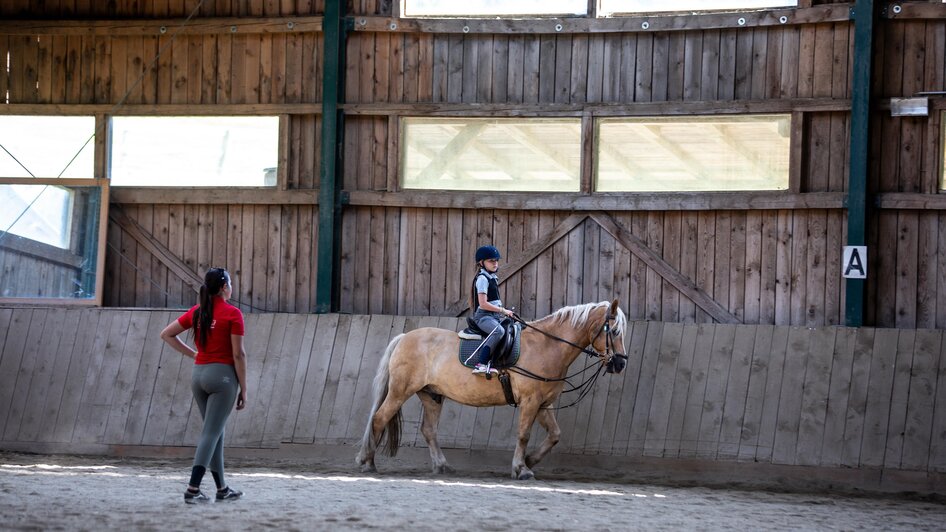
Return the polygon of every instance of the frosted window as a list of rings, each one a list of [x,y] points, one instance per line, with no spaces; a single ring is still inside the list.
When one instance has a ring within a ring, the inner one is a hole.
[[[587,0],[466,0],[462,1],[454,0],[404,0],[402,6],[402,15],[406,17],[445,16],[480,16],[513,15],[583,15],[587,13]]]
[[[618,118],[597,121],[596,142],[596,190],[605,192],[783,190],[788,188],[791,115],[741,115],[737,116]]]
[[[600,0],[598,16],[610,16],[614,14],[622,14],[662,12],[682,12],[759,9],[764,8],[793,7],[797,6],[797,0]]]
[[[538,118],[530,119],[508,118],[401,118],[401,184],[404,189],[425,189],[491,191],[546,191],[577,192],[580,186],[581,124],[579,118]]]

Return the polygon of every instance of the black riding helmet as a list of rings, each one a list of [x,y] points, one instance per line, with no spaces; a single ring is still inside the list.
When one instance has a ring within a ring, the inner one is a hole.
[[[501,255],[498,249],[491,245],[488,245],[479,247],[475,254],[475,259],[477,263],[485,260],[494,259],[500,259]]]

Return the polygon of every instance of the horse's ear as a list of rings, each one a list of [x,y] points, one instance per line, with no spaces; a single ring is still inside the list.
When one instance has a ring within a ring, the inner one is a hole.
[[[609,311],[609,315],[613,317],[618,315],[617,314],[618,304],[619,304],[618,299],[614,299],[611,304],[610,307]]]

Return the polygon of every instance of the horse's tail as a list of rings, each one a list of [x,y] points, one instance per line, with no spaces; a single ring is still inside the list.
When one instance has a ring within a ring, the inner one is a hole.
[[[387,396],[389,376],[389,363],[392,354],[404,335],[400,334],[389,343],[380,361],[376,375],[373,382],[373,402],[368,416],[367,425],[361,443],[361,447],[356,459],[357,463],[363,463],[369,450],[373,452],[376,448],[376,441],[372,434],[372,428],[374,415]],[[400,408],[390,420],[382,433],[380,441],[385,435],[387,438],[387,452],[392,457],[396,455],[400,442],[402,417]]]

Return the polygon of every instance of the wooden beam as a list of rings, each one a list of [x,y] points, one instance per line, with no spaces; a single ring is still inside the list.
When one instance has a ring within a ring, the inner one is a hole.
[[[621,116],[677,116],[700,115],[807,112],[842,112],[850,110],[850,100],[837,98],[796,98],[786,99],[726,101],[648,102],[578,104],[511,104],[451,103],[346,103],[339,105],[349,115],[382,116],[391,115],[420,116],[505,117],[583,117],[587,112],[596,117]]]
[[[721,323],[737,324],[742,322],[720,304],[702,290],[691,280],[672,267],[659,255],[647,246],[645,242],[622,227],[609,215],[602,213],[595,213],[590,216],[617,241],[645,263],[662,278],[673,286],[717,321]]]
[[[240,188],[184,188],[130,187],[112,187],[111,192],[112,204],[201,204],[285,205],[318,205],[318,189],[290,190],[280,190],[273,188],[254,187]]]
[[[26,35],[125,36],[160,36],[169,33],[188,35],[234,34],[303,33],[322,32],[323,17],[317,16],[307,17],[242,17],[194,18],[186,22],[184,18],[177,19],[117,20],[24,20],[8,19],[0,21],[0,35]]]
[[[946,210],[946,195],[940,194],[904,193],[880,193],[875,196],[874,201],[874,206],[880,209],[921,210]]]
[[[905,2],[895,2],[900,8],[900,13],[895,13],[893,7],[894,3],[887,4],[885,11],[885,17],[889,19],[902,19],[906,20],[913,19],[946,19],[946,3],[937,3],[926,1],[909,1]]]
[[[559,224],[546,236],[533,244],[517,256],[511,256],[503,268],[503,277],[499,283],[502,284],[552,245],[570,232],[587,218],[589,214],[573,214]],[[465,297],[460,298],[445,309],[449,316],[459,316],[470,307]]]
[[[113,104],[10,104],[0,105],[0,115],[80,116],[102,115],[117,116],[260,116],[293,115],[318,115],[322,113],[321,103],[288,103],[284,104],[126,104],[117,107]]]
[[[67,187],[90,186],[104,186],[108,184],[108,180],[100,178],[68,178],[46,177],[39,176],[37,177],[23,177],[19,178],[5,177],[0,177],[0,184],[33,185],[49,185]]]
[[[852,3],[840,3],[798,9],[794,8],[697,14],[665,14],[618,16],[603,18],[590,17],[512,18],[434,18],[398,19],[382,16],[356,16],[352,18],[355,32],[403,33],[555,34],[596,33],[649,33],[665,31],[678,31],[811,24],[849,21]],[[737,21],[741,18],[746,20],[741,26]]]
[[[197,292],[203,283],[202,277],[192,270],[177,256],[145,230],[134,220],[128,217],[120,207],[113,205],[109,211],[109,219],[126,232],[185,283],[190,285]]]
[[[346,191],[344,195],[350,205],[365,206],[476,209],[485,208],[519,210],[649,211],[733,210],[840,209],[844,207],[845,192],[826,192],[793,194],[785,191],[737,192],[596,193],[591,195],[576,193],[471,192],[427,191],[412,190],[408,192]]]
[[[61,248],[0,230],[0,249],[8,250],[15,254],[26,255],[46,261],[76,269],[80,268],[85,258],[66,249]]]

